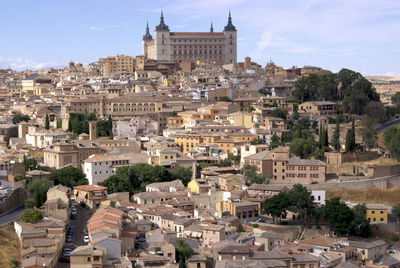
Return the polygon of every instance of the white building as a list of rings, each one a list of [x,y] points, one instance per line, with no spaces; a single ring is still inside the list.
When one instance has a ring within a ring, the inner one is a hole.
[[[49,130],[51,131],[45,131],[31,132],[26,134],[25,137],[26,143],[32,145],[33,147],[42,148],[46,147],[58,142],[65,141],[68,137],[67,133],[60,131],[53,131]]]
[[[84,161],[84,172],[89,182],[89,185],[96,185],[103,181],[109,177],[115,174],[117,168],[121,166],[125,166],[129,165],[129,159],[127,156],[118,154],[94,154]]]
[[[313,199],[315,204],[321,205],[325,205],[326,198],[326,194],[325,190],[312,190],[311,195]]]
[[[240,153],[241,159],[240,163],[242,167],[245,163],[245,157],[255,154],[256,154],[262,151],[268,150],[268,146],[264,144],[250,145],[252,144],[245,144],[240,147]]]
[[[127,121],[114,121],[113,126],[113,135],[116,137],[121,136],[119,137],[123,137],[136,138],[136,135],[137,136],[141,134],[157,134],[158,132],[158,123],[155,121],[147,117],[134,117],[131,120]]]

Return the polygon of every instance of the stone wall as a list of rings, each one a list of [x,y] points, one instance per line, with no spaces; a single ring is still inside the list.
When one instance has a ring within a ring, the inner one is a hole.
[[[25,201],[27,197],[27,192],[25,188],[21,187],[14,189],[9,196],[5,198],[1,203],[0,201],[0,214],[4,213],[11,210],[21,206],[25,204]]]
[[[400,175],[395,175],[397,176],[393,176],[373,179],[361,176],[343,176],[344,181],[340,180],[342,179],[333,180],[316,184],[302,184],[310,190],[364,190],[374,188],[384,189],[388,189],[398,187],[400,187]],[[292,184],[279,184],[284,185],[290,188],[294,185]]]

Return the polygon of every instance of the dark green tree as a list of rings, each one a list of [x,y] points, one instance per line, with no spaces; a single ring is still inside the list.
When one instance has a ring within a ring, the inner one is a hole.
[[[42,220],[43,218],[43,213],[38,210],[34,209],[27,209],[29,210],[25,210],[20,217],[20,220],[27,223],[36,223]]]
[[[56,122],[56,128],[58,129],[62,128],[62,119],[57,119]]]
[[[277,133],[274,133],[271,139],[271,143],[270,144],[269,149],[272,150],[278,147],[279,147],[280,143],[279,141],[279,137],[275,134]]]
[[[274,224],[276,219],[277,218],[286,217],[287,211],[290,205],[288,197],[286,193],[279,193],[279,194],[267,199],[263,202],[263,209],[264,213],[271,215],[273,219]]]
[[[319,136],[319,144],[320,148],[324,151],[328,148],[329,144],[328,139],[328,134],[326,129],[321,126],[320,125]]]
[[[286,110],[279,108],[276,109],[271,112],[271,116],[274,117],[285,119],[287,118],[288,112]]]
[[[222,160],[217,164],[217,166],[222,167],[228,167],[232,165],[232,161],[228,158],[226,158]]]
[[[177,243],[176,252],[176,262],[179,263],[179,268],[185,268],[186,266],[186,262],[193,254],[194,253],[192,248],[183,241],[185,240],[179,239],[175,242]]]
[[[375,130],[376,124],[377,124],[375,119],[369,117],[365,117],[362,121],[363,129],[362,127],[361,132],[365,146],[368,149],[374,148],[376,144],[377,136],[377,134]]]
[[[258,139],[253,139],[250,143],[251,145],[264,144],[264,141],[262,139],[256,138]]]
[[[111,176],[99,184],[103,186],[107,187],[107,193],[110,194],[120,192],[127,192],[132,193],[133,191],[131,190],[133,190],[129,182],[126,177],[121,177],[117,175],[113,175]]]
[[[47,197],[47,192],[50,187],[50,182],[44,179],[36,179],[32,181],[31,181],[27,184],[27,188],[29,195],[28,199],[33,199],[33,203],[36,208],[40,208],[46,201]]]
[[[311,216],[312,216],[314,209],[314,205],[313,200],[311,196],[311,192],[307,190],[308,189],[300,184],[295,184],[293,187],[287,194],[289,201],[290,205],[289,210],[293,212],[298,213],[298,217],[306,220],[306,225],[309,225]]]
[[[391,98],[392,103],[395,107],[396,106],[400,107],[400,93],[399,91],[395,93]]]
[[[246,183],[246,185],[250,185],[254,183],[261,184],[268,184],[269,182],[268,178],[263,174],[262,173],[258,174],[257,173],[257,167],[253,165],[251,165],[245,164],[242,169],[242,173],[244,176]]]
[[[393,206],[392,210],[392,214],[395,216],[396,216],[397,219],[400,220],[400,204],[396,204],[398,205]]]
[[[312,154],[314,150],[315,146],[314,145],[310,140],[302,138],[295,138],[290,145],[290,153],[295,155],[301,158],[309,158]]]
[[[187,186],[187,184],[191,181],[192,175],[192,171],[190,168],[180,167],[178,169],[170,171],[174,179],[178,179],[181,180],[184,185]]]
[[[56,185],[59,184],[72,188],[72,187],[80,185],[84,185],[88,184],[88,180],[87,180],[85,175],[81,170],[71,166],[68,167],[65,167],[61,169],[53,169],[51,172],[50,177],[55,180],[54,181]]]
[[[40,169],[40,168],[36,159],[34,158],[32,158],[26,157],[24,154],[22,164],[24,165],[25,169],[25,171],[36,170]]]
[[[369,222],[366,217],[367,213],[367,209],[365,205],[363,204],[359,204],[352,209],[354,216],[353,220],[351,223],[350,233],[356,236],[367,237],[371,234],[372,230]]]
[[[400,161],[400,130],[398,129],[391,137],[388,148],[389,148],[390,152],[391,158],[398,159],[396,160]],[[386,145],[386,140],[385,143]]]
[[[113,131],[112,133],[113,125],[113,121],[110,114],[108,118],[108,123],[109,137],[113,137]]]
[[[350,152],[354,150],[354,148],[352,148],[352,140],[353,134],[352,136],[352,131],[353,130],[349,129],[346,134],[346,139],[345,148],[347,152]]]
[[[328,221],[330,225],[331,230],[341,235],[345,235],[349,234],[351,227],[351,222],[353,221],[354,217],[353,211],[344,203],[340,201],[340,198],[332,198],[334,199],[327,200],[324,209],[324,216]]]
[[[46,114],[45,121],[45,129],[48,130],[50,129],[50,123],[48,114]]]
[[[387,148],[390,148],[392,139],[395,134],[400,131],[399,129],[394,126],[391,127],[385,131],[383,136],[384,138],[384,143]]]
[[[335,131],[333,137],[333,145],[335,150],[340,153],[340,128],[339,121],[337,118],[336,123]]]
[[[379,123],[383,123],[387,121],[387,115],[385,107],[382,102],[371,101],[365,106],[362,113],[369,117],[374,119],[375,120]]]
[[[30,116],[28,115],[19,114],[15,114],[12,119],[12,123],[15,124],[17,124],[21,122],[22,121],[28,122],[30,120]]]

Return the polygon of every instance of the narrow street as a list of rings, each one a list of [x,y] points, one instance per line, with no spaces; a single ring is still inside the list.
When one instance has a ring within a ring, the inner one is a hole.
[[[87,244],[83,242],[84,234],[84,230],[86,227],[87,222],[91,215],[91,213],[88,209],[84,209],[78,205],[76,206],[77,210],[77,214],[74,220],[69,219],[69,226],[73,226],[74,227],[74,231],[72,237],[72,243],[76,245],[77,246],[81,246]],[[70,267],[70,263],[62,263],[58,262],[56,266],[56,268],[68,268]]]

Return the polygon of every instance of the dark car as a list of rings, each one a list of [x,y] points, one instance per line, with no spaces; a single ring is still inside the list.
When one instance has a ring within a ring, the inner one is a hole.
[[[77,246],[75,244],[71,243],[66,243],[65,245],[65,249],[68,249],[66,248],[71,249],[72,249],[72,250],[76,248]]]
[[[311,184],[318,184],[318,181],[312,181]]]
[[[70,256],[65,254],[64,254],[60,257],[59,262],[64,263],[69,263],[70,261]]]

